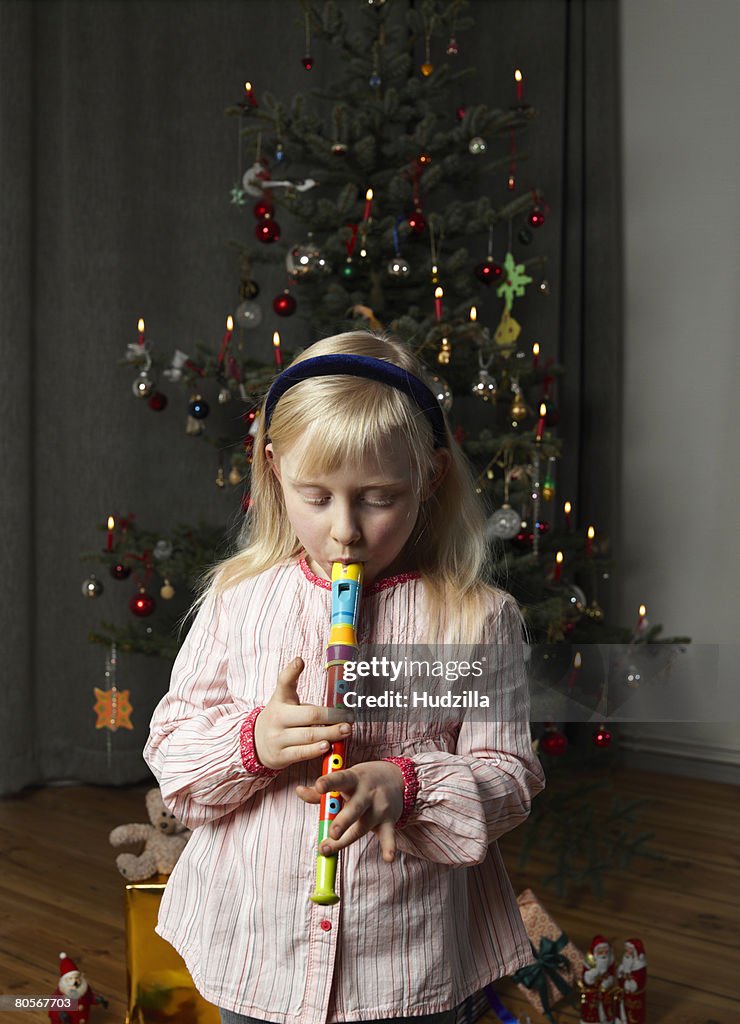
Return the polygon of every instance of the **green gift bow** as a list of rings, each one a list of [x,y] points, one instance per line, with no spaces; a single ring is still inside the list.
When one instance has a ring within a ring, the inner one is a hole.
[[[557,941],[541,936],[539,954],[530,941],[534,962],[516,971],[512,976],[513,981],[537,992],[543,1008],[543,1014],[553,1023],[548,994],[548,977],[564,997],[573,989],[560,975],[558,971],[567,970],[570,966],[568,960],[560,952],[568,942],[566,934],[562,932]]]

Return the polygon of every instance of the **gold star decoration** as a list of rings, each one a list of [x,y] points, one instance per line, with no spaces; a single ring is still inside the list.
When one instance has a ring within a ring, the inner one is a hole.
[[[113,732],[120,728],[134,729],[130,718],[133,710],[130,701],[130,690],[119,690],[115,687],[105,690],[94,687],[96,702],[93,709],[97,715],[96,729],[107,728]]]

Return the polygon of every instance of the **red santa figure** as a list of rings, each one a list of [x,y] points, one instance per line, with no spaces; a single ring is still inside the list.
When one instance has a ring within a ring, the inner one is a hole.
[[[633,938],[625,941],[623,957],[617,972],[620,990],[619,1019],[620,1024],[645,1024],[646,1016],[646,962],[644,946],[641,940]]]
[[[614,1024],[614,997],[616,978],[613,953],[608,939],[598,934],[592,941],[585,959],[579,984],[580,994],[580,1016],[581,1024]]]
[[[72,1000],[76,1000],[77,1009],[69,1008],[59,1005],[49,1011],[50,1020],[56,1024],[86,1024],[89,1018],[91,1007],[98,1004],[108,1008],[108,1001],[104,998],[95,994],[90,988],[84,975],[63,951],[59,954],[60,962],[60,976],[57,988],[53,994],[56,997],[68,997]]]

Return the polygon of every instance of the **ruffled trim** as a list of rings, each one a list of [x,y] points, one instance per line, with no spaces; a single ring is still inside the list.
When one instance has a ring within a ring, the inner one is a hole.
[[[417,571],[398,574],[377,580],[368,587],[363,587],[364,595],[373,594],[392,587],[398,584],[419,579],[421,574]],[[300,560],[299,564],[303,574],[309,582],[326,590],[331,590],[331,581],[319,576],[312,571],[305,557]]]
[[[412,759],[404,757],[388,757],[382,759],[398,766],[402,772],[404,781],[403,804],[403,812],[395,824],[395,829],[402,829],[407,823],[408,819],[414,808],[419,788],[419,782],[415,765]]]
[[[257,717],[265,706],[258,706],[251,711],[243,723],[240,730],[240,749],[243,766],[248,772],[254,775],[274,777],[278,772],[266,766],[258,759],[255,746],[254,729]]]

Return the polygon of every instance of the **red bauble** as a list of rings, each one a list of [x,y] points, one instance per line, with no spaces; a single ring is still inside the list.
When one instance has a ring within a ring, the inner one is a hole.
[[[271,243],[277,241],[280,236],[280,229],[276,221],[270,218],[265,218],[256,225],[255,233],[258,240],[264,243]]]
[[[523,552],[532,548],[534,536],[532,531],[521,531],[512,539],[511,543],[517,548]]]
[[[132,613],[138,617],[147,617],[153,613],[155,609],[155,600],[144,590],[142,589],[132,597],[129,603],[129,607]]]
[[[487,259],[476,266],[474,272],[477,279],[488,286],[494,281],[499,279],[503,273],[503,267],[495,262],[492,257],[488,257]]]
[[[539,742],[539,750],[550,756],[562,756],[566,751],[568,744],[567,738],[561,731],[553,727],[549,727],[544,733]]]
[[[609,747],[611,743],[612,737],[605,724],[602,724],[592,736],[593,742],[596,746],[603,749]]]
[[[250,495],[244,495],[241,503],[242,507],[242,511],[246,514],[252,505],[252,499]]]
[[[312,69],[314,61],[312,55],[306,54],[302,59],[302,63],[304,68],[309,71]]]
[[[421,210],[415,210],[408,218],[408,223],[410,228],[413,233],[419,235],[423,234],[426,228],[426,221]]]
[[[296,300],[287,290],[275,297],[273,304],[273,308],[276,314],[285,317],[290,316],[296,311]]]
[[[161,411],[165,409],[168,403],[167,396],[158,391],[155,391],[148,400],[148,407],[155,411]]]
[[[533,227],[537,228],[542,226],[545,221],[545,215],[541,207],[535,206],[530,212],[527,219],[529,224]]]
[[[114,579],[121,580],[127,579],[131,573],[131,569],[121,563],[117,563],[110,567],[110,574]]]
[[[464,119],[466,112],[466,108],[463,106],[459,106],[456,111],[456,117],[457,121],[462,122]]]
[[[550,523],[547,521],[541,520],[536,523],[538,534],[542,535],[546,534],[550,529]]]
[[[264,198],[259,200],[254,204],[253,211],[254,215],[258,220],[262,220],[267,217],[271,217],[274,212],[274,206]]]

